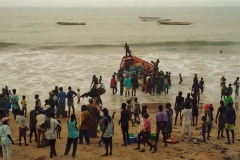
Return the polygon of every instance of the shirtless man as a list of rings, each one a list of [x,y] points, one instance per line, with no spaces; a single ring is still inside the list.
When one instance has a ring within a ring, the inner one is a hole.
[[[226,133],[228,141],[227,143],[226,141],[226,144],[230,144],[230,140],[229,131],[230,130],[232,134],[232,143],[234,143],[234,129],[236,117],[236,113],[231,103],[229,103],[228,108],[225,115],[225,125]]]
[[[177,120],[179,112],[180,112],[180,121],[181,119],[181,112],[184,107],[184,97],[182,97],[182,93],[181,90],[178,94],[178,96],[176,96],[175,107],[176,116],[175,119],[175,126],[177,121]]]
[[[131,58],[132,58],[131,52],[129,48],[129,45],[126,43],[125,42],[124,48],[126,52],[126,57],[125,57],[127,60],[127,55],[128,53]]]

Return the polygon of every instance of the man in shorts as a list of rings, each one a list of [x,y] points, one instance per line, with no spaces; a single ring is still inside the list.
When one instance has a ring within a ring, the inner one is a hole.
[[[196,95],[198,104],[199,106],[200,98],[200,89],[201,87],[197,80],[196,80],[192,86],[192,93],[194,93]]]
[[[72,107],[73,113],[73,115],[75,111],[74,106],[74,99],[73,98],[78,95],[77,94],[76,92],[71,90],[71,87],[68,87],[69,92],[67,94],[68,103],[67,101],[68,109],[68,117],[70,117],[71,108],[69,107]]]
[[[182,93],[181,90],[178,94],[178,96],[176,96],[175,106],[174,110],[175,109],[176,114],[175,121],[175,126],[177,121],[178,115],[180,112],[180,121],[181,119],[181,112],[184,106],[184,97],[182,97]]]
[[[230,104],[229,102],[228,107],[228,108],[225,115],[225,125],[226,133],[228,141],[228,142],[225,143],[227,144],[231,144],[230,141],[229,131],[231,131],[232,135],[232,143],[234,143],[234,129],[236,118],[236,113],[231,102]]]

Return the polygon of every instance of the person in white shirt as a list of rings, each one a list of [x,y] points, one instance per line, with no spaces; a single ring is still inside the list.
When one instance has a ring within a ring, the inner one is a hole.
[[[26,125],[26,119],[24,115],[24,111],[22,110],[21,109],[20,113],[16,118],[16,122],[19,126],[19,146],[21,146],[21,137],[24,137],[25,145],[25,146],[29,145],[26,143],[26,133],[28,130],[28,129]]]
[[[57,130],[58,125],[60,125],[56,119],[54,119],[54,115],[55,117],[54,113],[50,113],[50,118],[51,116],[49,124],[47,124],[48,127],[46,133],[46,137],[49,141],[50,149],[50,158],[53,158],[54,155],[56,158],[57,154],[55,148],[56,141],[57,135],[56,128]],[[41,125],[45,123],[46,123],[47,119],[45,121],[41,122],[40,126]]]
[[[3,119],[2,117],[2,126],[0,128],[0,135],[2,148],[3,156],[3,160],[11,160],[12,154],[11,143],[14,144],[14,142],[11,137],[10,134],[11,136],[10,126],[9,128],[8,122],[9,118],[8,117],[4,117]]]
[[[192,110],[191,110],[189,105],[185,104],[185,108],[182,112],[182,136],[181,141],[184,141],[185,134],[186,128],[188,131],[189,142],[191,139],[191,130],[192,114]]]
[[[45,115],[43,110],[38,111],[40,112],[40,114],[36,116],[37,123],[36,127],[37,135],[37,148],[44,147],[45,147],[45,132],[46,132],[44,128],[43,130],[40,126],[40,123],[44,121],[45,121],[46,117],[46,115]],[[40,138],[41,140],[41,145],[40,142]]]

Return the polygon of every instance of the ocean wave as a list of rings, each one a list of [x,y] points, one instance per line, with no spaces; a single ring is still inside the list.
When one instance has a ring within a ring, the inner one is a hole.
[[[129,43],[130,47],[159,47],[157,46],[166,47],[182,47],[180,46],[195,47],[214,46],[223,46],[240,45],[240,42],[228,41],[166,41],[164,42],[149,42],[133,43],[131,42]],[[121,45],[120,41],[119,44],[114,43],[110,44],[89,44],[77,45],[73,45],[70,43],[65,43],[67,44],[60,43],[58,44],[57,42],[53,44],[32,45],[30,44],[13,43],[5,42],[0,42],[0,48],[3,48],[15,46],[26,48],[26,47],[29,48],[35,47],[41,50],[50,50],[62,48],[82,48],[86,49],[97,48],[105,48],[122,47],[123,43]]]

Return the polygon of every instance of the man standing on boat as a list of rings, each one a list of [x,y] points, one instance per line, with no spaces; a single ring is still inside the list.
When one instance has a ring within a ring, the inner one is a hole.
[[[131,52],[129,48],[129,45],[126,43],[125,42],[124,48],[126,51],[126,57],[125,57],[127,60],[127,55],[128,53],[131,58],[132,58]]]

